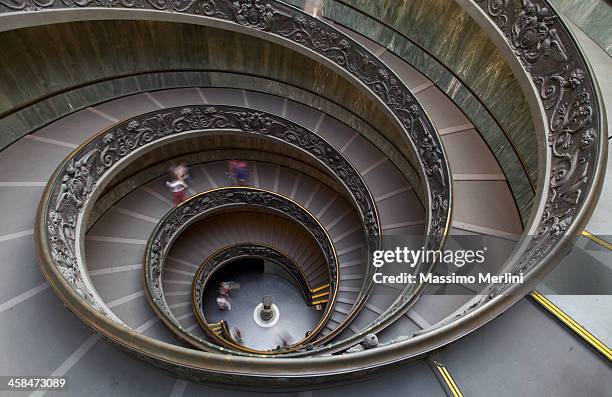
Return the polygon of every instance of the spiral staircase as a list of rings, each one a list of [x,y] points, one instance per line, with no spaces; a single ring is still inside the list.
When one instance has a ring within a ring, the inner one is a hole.
[[[609,142],[604,104],[612,98],[607,77],[611,61],[583,32],[546,1],[438,0],[407,3],[350,1],[202,0],[169,2],[0,0],[0,29],[4,76],[0,78],[0,195],[1,199],[0,251],[5,269],[0,288],[1,376],[68,376],[69,388],[50,395],[199,395],[208,393],[317,395],[407,393],[418,395],[606,395],[610,389],[610,323],[605,320],[611,283],[608,242],[583,230],[591,217],[601,237],[609,227],[609,185],[604,180]],[[474,241],[491,248],[483,264],[458,269],[423,260],[410,270],[398,264],[385,264],[385,273],[524,274],[524,282],[431,284],[375,282],[371,251],[402,244],[430,250],[474,248]],[[190,170],[186,201],[175,206],[166,185],[169,167],[183,162]],[[279,323],[266,328],[255,325],[253,310],[266,293],[274,297]],[[589,278],[597,298],[569,302],[553,289]],[[604,250],[594,255],[604,266],[585,264],[581,276],[576,275],[573,245],[595,244]],[[232,293],[233,310],[224,312],[215,307],[218,284],[228,277],[242,286]],[[238,184],[228,172],[227,162],[236,158],[249,164],[249,180]],[[282,332],[290,331],[291,343],[276,342]],[[237,328],[247,331],[242,341],[234,332]]]

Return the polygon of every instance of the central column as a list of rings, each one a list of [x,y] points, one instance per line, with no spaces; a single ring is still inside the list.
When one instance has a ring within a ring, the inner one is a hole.
[[[273,298],[269,295],[265,295],[262,300],[262,308],[259,314],[261,319],[266,322],[270,321],[274,316],[274,311],[272,307],[273,303]]]
[[[257,304],[253,313],[253,318],[256,324],[262,327],[267,328],[273,327],[279,321],[280,313],[278,307],[273,303],[273,299],[271,295],[265,295],[262,300],[261,303]]]

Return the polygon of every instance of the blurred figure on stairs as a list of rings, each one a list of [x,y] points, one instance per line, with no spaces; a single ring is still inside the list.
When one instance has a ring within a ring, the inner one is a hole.
[[[244,344],[244,334],[243,330],[239,328],[235,328],[232,336],[235,341],[240,344]]]
[[[224,281],[219,284],[218,293],[223,296],[228,296],[230,295],[232,290],[241,288],[240,287],[240,283],[238,283],[231,281]]]
[[[285,330],[279,333],[277,337],[279,342],[278,348],[279,347],[283,349],[286,349],[290,347],[292,343],[292,339],[293,339],[289,332]]]
[[[218,296],[216,300],[217,306],[219,310],[228,311],[232,311],[231,300],[229,297],[220,295],[221,296]]]
[[[170,168],[170,172],[176,177],[174,178],[178,178],[184,181],[189,184],[191,181],[191,177],[189,173],[189,169],[184,162],[175,166]]]
[[[249,172],[248,165],[246,161],[236,160],[229,160],[228,163],[228,175],[231,180],[238,186],[247,186],[249,182]]]
[[[187,180],[190,178],[189,174],[188,169],[184,163],[179,164],[170,168],[170,173],[173,179],[170,181],[166,181],[166,184],[172,193],[173,195],[173,201],[175,205],[181,204],[185,199],[185,191],[187,190],[188,186]]]

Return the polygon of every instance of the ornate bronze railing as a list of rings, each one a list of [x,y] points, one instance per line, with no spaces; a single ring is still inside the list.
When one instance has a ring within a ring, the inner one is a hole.
[[[305,54],[325,63],[360,85],[378,101],[411,143],[423,169],[423,175],[431,203],[437,203],[427,210],[429,214],[426,246],[435,248],[441,245],[450,220],[450,201],[451,181],[449,168],[440,139],[433,125],[416,98],[392,70],[360,44],[325,22],[311,16],[292,6],[276,0],[187,0],[155,2],[151,1],[105,0],[78,1],[38,0],[1,0],[0,5],[0,14],[21,11],[33,12],[50,9],[98,9],[97,18],[106,10],[145,11],[166,11],[188,16],[198,16],[197,23],[220,26],[262,38],[281,42],[304,51]],[[37,22],[28,20],[25,24],[34,24]]]
[[[450,219],[450,198],[451,187],[449,170],[440,140],[432,124],[415,98],[397,76],[381,61],[358,43],[324,22],[312,17],[293,7],[276,1],[252,1],[208,0],[158,3],[121,1],[102,4],[98,1],[84,3],[51,1],[42,3],[35,0],[14,0],[0,3],[5,7],[4,11],[24,10],[107,7],[99,9],[100,13],[109,8],[133,11],[170,11],[174,13],[199,16],[198,23],[218,25],[231,29],[290,44],[339,71],[357,83],[382,104],[383,109],[390,115],[398,127],[404,131],[423,167],[423,176],[431,205],[428,209],[428,217],[425,247],[434,249],[441,247]],[[432,264],[419,264],[417,271],[430,271]],[[370,283],[373,270],[368,266],[365,282]],[[421,288],[411,289],[405,293],[416,296]],[[363,289],[367,293],[370,288],[365,285]],[[365,218],[365,224],[370,223],[370,219]],[[363,296],[358,301],[363,302]],[[407,307],[402,305],[402,311]]]
[[[503,50],[528,98],[538,133],[541,169],[536,205],[519,246],[502,270],[525,274],[525,283],[521,285],[491,285],[486,296],[477,297],[458,312],[429,332],[383,347],[349,355],[270,360],[236,356],[229,362],[221,355],[183,349],[148,338],[103,315],[89,285],[81,280],[82,268],[78,262],[81,256],[82,222],[89,202],[97,193],[96,183],[103,186],[109,176],[104,165],[99,175],[88,173],[87,163],[92,159],[104,164],[94,146],[63,164],[51,180],[40,206],[36,235],[43,270],[55,290],[69,307],[88,324],[114,342],[158,365],[200,379],[214,375],[218,381],[235,381],[239,375],[246,383],[255,378],[259,384],[292,377],[297,384],[366,373],[375,367],[391,364],[429,351],[468,333],[496,316],[523,296],[567,251],[592,212],[601,187],[606,154],[606,135],[605,115],[595,79],[569,30],[545,0],[525,0],[521,2],[490,0],[457,0]],[[440,239],[448,224],[450,184],[439,140],[417,104],[393,75],[364,49],[330,27],[292,8],[273,1],[209,2],[191,2],[182,9],[182,3],[157,4],[164,10],[173,10],[173,18],[182,13],[211,14],[203,19],[220,21],[218,26],[240,26],[236,30],[289,42],[321,55],[331,64],[355,77],[385,104],[412,139],[424,165],[431,210],[428,230]],[[143,10],[156,8],[149,2],[116,4],[117,8],[139,8],[139,16],[147,17]],[[26,9],[32,0],[3,0],[2,5],[11,4]],[[81,7],[51,1],[47,7]],[[234,4],[244,4],[248,12],[235,12]],[[69,198],[71,208],[67,212],[61,205]],[[71,187],[61,188],[62,177]]]
[[[171,210],[157,224],[150,237],[145,251],[143,267],[146,294],[153,308],[167,326],[181,337],[196,346],[206,350],[218,350],[216,346],[184,329],[173,313],[166,301],[163,290],[163,278],[165,258],[174,242],[187,227],[213,213],[228,209],[261,209],[280,214],[301,225],[312,237],[318,246],[328,267],[329,281],[334,292],[328,303],[320,321],[310,335],[290,349],[295,350],[314,339],[319,331],[324,327],[332,312],[337,292],[339,265],[333,243],[325,229],[309,211],[294,201],[279,194],[261,189],[248,187],[228,187],[215,189],[195,195]],[[203,272],[208,273],[221,264],[218,260],[230,260],[236,250],[228,249],[213,257],[213,261],[206,262]],[[258,351],[237,345],[233,347],[251,354],[278,354],[279,352]],[[198,296],[200,307],[202,291],[197,275],[194,279],[194,299]],[[195,302],[195,313],[197,319],[199,311]],[[238,251],[244,247],[235,247]],[[206,324],[205,319],[200,324]]]
[[[203,293],[210,279],[215,272],[225,265],[232,261],[239,259],[257,258],[271,261],[278,265],[286,271],[298,285],[306,303],[310,304],[312,301],[310,284],[300,265],[290,258],[288,254],[281,251],[274,247],[258,243],[243,243],[220,248],[211,255],[198,267],[193,280],[192,290],[193,302],[196,307],[201,307],[202,303]]]
[[[490,284],[484,294],[474,298],[457,312],[436,326],[440,328],[450,325],[453,321],[483,309],[488,302],[489,312],[494,308],[506,308],[530,291],[540,279],[564,256],[576,237],[581,232],[594,208],[601,189],[607,154],[607,129],[603,104],[595,77],[570,30],[546,0],[524,0],[518,3],[493,0],[459,0],[463,7],[492,37],[505,52],[530,103],[540,140],[539,203],[532,212],[532,216],[523,236],[513,255],[499,271],[514,275],[525,274],[525,284]]]
[[[546,175],[540,182],[540,203],[534,209],[529,224],[513,254],[499,272],[514,275],[524,274],[524,284],[491,284],[450,316],[431,327],[416,334],[420,337],[429,333],[436,333],[457,324],[456,320],[467,321],[468,316],[489,303],[489,313],[496,304],[499,311],[504,309],[528,293],[565,252],[587,221],[599,193],[606,156],[606,133],[605,113],[595,79],[570,31],[546,1],[524,0],[518,8],[511,7],[508,2],[494,0],[458,1],[485,29],[494,30],[499,44],[509,46],[515,69],[526,78],[522,82],[528,94],[538,93],[532,103],[533,113],[544,123],[539,125],[545,153],[544,160],[540,160],[540,175]],[[378,329],[377,322],[397,317],[396,303],[351,339],[355,341]],[[348,339],[327,345],[322,351],[333,352],[349,347]],[[400,342],[407,345],[415,342],[402,335]],[[483,324],[486,320],[480,318],[473,323]],[[496,29],[491,29],[490,20],[495,23]],[[403,293],[400,299],[412,299]],[[490,19],[482,20],[484,14]]]
[[[450,217],[450,178],[447,164],[440,141],[431,123],[414,97],[392,71],[360,45],[332,27],[290,6],[272,1],[265,4],[259,1],[199,1],[180,5],[176,3],[156,4],[145,2],[139,4],[123,2],[108,4],[113,8],[168,10],[201,16],[201,22],[223,21],[229,28],[251,34],[255,33],[295,45],[309,55],[321,60],[358,83],[379,101],[395,122],[406,134],[422,164],[429,199],[433,205],[429,208],[426,247],[440,248]],[[361,296],[357,301],[360,306],[371,289],[373,269],[368,265]],[[37,8],[80,8],[85,4],[77,3],[61,3],[53,1],[45,4],[33,3]],[[96,307],[111,316],[94,294],[90,294],[89,301],[97,301]],[[364,218],[365,229],[371,231],[373,213]],[[433,264],[419,264],[419,269],[430,269]],[[27,4],[18,3],[18,9],[30,9]],[[333,161],[337,158],[323,152],[324,157]],[[418,294],[419,288],[406,292],[414,296]],[[84,285],[81,291],[92,290],[91,285]],[[82,279],[84,274],[78,274],[76,279]],[[99,6],[96,2],[87,6]]]
[[[231,333],[220,335],[211,328],[204,313],[203,302],[204,294],[211,277],[221,268],[229,263],[240,259],[257,258],[271,261],[282,267],[298,284],[307,305],[312,302],[310,293],[311,289],[307,279],[300,266],[296,263],[286,254],[270,246],[259,244],[236,244],[218,250],[210,256],[201,264],[193,278],[192,289],[192,307],[197,321],[201,328],[216,342],[227,347],[242,350],[241,344],[231,338],[227,338]],[[299,347],[304,342],[297,342],[294,347]]]
[[[49,194],[53,202],[49,203],[47,217],[48,227],[44,229],[54,261],[59,270],[77,291],[82,291],[91,304],[104,311],[100,300],[85,292],[94,289],[89,287],[78,266],[75,245],[76,218],[82,213],[86,204],[90,204],[94,191],[99,193],[100,179],[106,175],[115,173],[114,167],[117,163],[123,164],[132,153],[156,146],[172,137],[179,138],[202,131],[230,130],[248,133],[290,144],[320,161],[346,188],[357,208],[364,225],[366,235],[377,236],[380,229],[376,208],[373,199],[358,172],[339,152],[316,134],[280,117],[263,112],[232,106],[200,106],[173,108],[141,115],[122,122],[99,134],[78,148],[57,170],[54,183]]]

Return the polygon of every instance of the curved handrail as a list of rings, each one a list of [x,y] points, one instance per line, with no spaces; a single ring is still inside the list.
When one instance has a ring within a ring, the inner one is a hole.
[[[97,19],[106,11],[131,10],[132,14],[155,11],[158,18],[161,10],[180,15],[196,16],[197,23],[219,26],[294,46],[307,54],[325,62],[358,83],[381,104],[394,122],[405,134],[425,170],[423,175],[430,203],[439,203],[428,208],[427,236],[426,247],[439,248],[442,244],[450,221],[451,181],[449,168],[443,146],[435,128],[416,98],[393,71],[367,49],[329,24],[306,13],[292,5],[275,0],[258,1],[240,0],[187,0],[152,2],[135,2],[124,0],[109,3],[90,0],[82,2],[74,0],[49,0],[44,2],[39,0],[0,0],[0,15],[17,11],[35,12],[40,10],[97,9]],[[431,264],[419,264],[420,268],[431,268]],[[33,19],[28,24],[37,24]],[[188,22],[193,23],[194,19],[190,18]],[[92,17],[84,15],[85,19]]]
[[[274,262],[290,273],[297,281],[301,288],[307,303],[311,302],[309,284],[299,265],[292,260],[288,255],[273,247],[262,244],[237,244],[221,248],[208,257],[199,267],[194,276],[192,286],[192,307],[197,321],[201,328],[204,329],[208,336],[222,344],[226,344],[231,348],[242,350],[243,345],[237,342],[232,338],[221,337],[214,332],[209,326],[204,314],[202,301],[205,288],[213,274],[228,263],[239,259],[250,258],[264,258]],[[306,342],[300,341],[291,347],[298,347]],[[231,336],[228,328],[226,334]]]
[[[260,243],[239,243],[220,248],[207,257],[197,269],[193,279],[192,289],[193,304],[200,307],[202,303],[202,293],[205,289],[211,277],[217,270],[230,262],[238,259],[253,258],[261,258],[274,262],[290,274],[298,284],[306,302],[309,303],[312,301],[311,294],[311,286],[304,272],[297,262],[290,258],[288,254],[272,246]]]
[[[506,308],[530,291],[541,277],[561,258],[585,225],[596,204],[602,186],[607,154],[607,128],[603,103],[595,77],[571,31],[547,0],[525,0],[515,4],[493,0],[458,0],[467,12],[501,45],[507,50],[507,57],[517,74],[521,75],[524,91],[533,101],[529,104],[540,122],[541,135],[540,140],[541,148],[539,205],[534,207],[531,218],[520,241],[511,257],[500,270],[513,275],[524,274],[525,282],[522,286],[509,283],[488,285],[483,296],[477,296],[434,328],[443,328],[458,319],[482,310],[484,305],[493,301]]]
[[[334,292],[319,323],[312,333],[289,350],[295,350],[312,340],[325,325],[331,315],[336,297],[339,273],[339,263],[332,240],[325,229],[308,210],[292,200],[277,193],[258,188],[246,187],[227,187],[214,189],[194,195],[168,212],[155,227],[148,241],[144,256],[143,269],[146,295],[154,310],[166,325],[181,337],[199,348],[210,350],[218,349],[215,345],[196,336],[183,328],[170,309],[165,299],[162,284],[163,269],[166,257],[173,243],[188,226],[221,209],[236,208],[263,208],[286,216],[299,224],[311,234],[324,256],[329,269],[330,281]],[[278,354],[279,352],[260,351],[237,345],[237,349],[254,355]]]
[[[428,209],[427,229],[425,247],[435,249],[442,245],[450,220],[451,183],[449,169],[442,145],[433,125],[415,98],[397,76],[382,62],[362,46],[326,23],[310,16],[292,6],[271,0],[266,3],[228,0],[204,1],[193,2],[134,3],[121,1],[111,4],[111,9],[129,9],[140,13],[146,10],[169,11],[180,14],[197,15],[199,23],[221,25],[249,34],[253,34],[296,46],[311,56],[315,53],[317,58],[356,81],[372,96],[380,102],[398,127],[406,133],[406,138],[411,142],[416,154],[424,168],[423,175],[431,205]],[[61,2],[53,0],[43,3],[33,0],[16,0],[13,7],[2,4],[10,10],[31,10],[30,5],[37,9],[58,9],[90,7],[97,8],[98,3],[69,1]],[[430,270],[433,264],[419,263],[417,271]],[[369,265],[364,282],[370,282],[373,270]],[[362,290],[369,291],[370,287],[364,286]],[[418,294],[418,290],[408,292]]]
[[[480,312],[480,320],[471,319],[473,324],[481,325],[488,320],[484,306],[493,301],[501,308],[506,308],[533,289],[538,280],[555,264],[554,258],[560,258],[575,236],[579,234],[593,209],[600,191],[606,162],[607,137],[604,108],[595,78],[570,31],[545,0],[525,0],[517,7],[495,0],[459,0],[485,30],[492,19],[497,27],[488,31],[494,35],[501,35],[496,39],[509,47],[515,57],[515,65],[528,80],[524,85],[536,92],[534,111],[543,122],[542,127],[546,149],[545,161],[540,161],[540,183],[540,205],[535,206],[525,232],[512,255],[500,270],[500,274],[523,275],[525,282],[521,286],[511,283],[489,284],[477,295],[449,316],[425,331],[417,332],[415,336],[424,336],[428,333],[442,333],[456,323]],[[376,322],[385,317],[397,318],[402,311],[393,311],[393,305],[368,326],[351,338],[355,341],[378,328]],[[327,345],[322,351],[329,353],[349,347],[349,339]],[[398,343],[408,345],[415,342],[401,337]],[[536,43],[526,37],[537,37]],[[483,14],[491,19],[483,20]]]
[[[327,142],[314,133],[290,121],[268,113],[229,105],[194,105],[151,112],[131,118],[115,125],[95,136],[75,150],[63,164],[58,168],[57,173],[62,175],[53,186],[55,194],[53,209],[49,216],[54,219],[65,210],[72,214],[81,209],[93,191],[98,187],[96,181],[102,174],[109,171],[115,162],[121,162],[134,151],[140,150],[172,136],[211,130],[231,130],[257,135],[289,144],[317,159],[344,185],[357,208],[366,230],[366,235],[377,236],[380,229],[376,205],[360,175],[345,157]],[[60,240],[51,239],[53,243],[64,241],[67,248],[71,248],[72,244],[67,241],[72,235],[61,234],[58,229],[57,234]],[[55,252],[61,248],[55,243]],[[90,173],[89,168],[97,170]],[[54,225],[49,231],[56,230]]]
[[[420,354],[449,342],[480,326],[497,315],[523,296],[566,252],[592,212],[600,190],[606,157],[606,137],[605,114],[595,80],[569,30],[546,1],[540,0],[525,0],[519,3],[491,0],[458,0],[498,42],[507,47],[506,56],[514,61],[516,74],[522,73],[523,86],[531,101],[540,133],[542,176],[539,185],[538,207],[534,209],[526,234],[503,269],[513,274],[524,273],[526,282],[521,285],[503,284],[489,287],[486,296],[476,298],[458,313],[429,332],[391,345],[341,357],[325,357],[289,360],[281,359],[268,370],[262,369],[258,374],[273,374],[290,377],[338,375],[347,371],[363,371],[376,365],[388,364]],[[256,361],[240,360],[233,363],[237,373],[252,374],[250,364]],[[143,349],[146,339],[141,339],[137,345]],[[218,364],[212,360],[207,369]],[[176,351],[176,358],[185,356]]]
[[[391,31],[421,51],[438,66],[442,68],[464,89],[479,102],[479,104],[501,134],[499,137],[505,142],[501,146],[508,144],[520,166],[519,171],[531,192],[531,197],[535,196],[536,187],[535,182],[529,173],[524,159],[519,155],[516,143],[509,138],[507,128],[503,127],[498,117],[492,111],[490,105],[484,102],[481,94],[476,92],[472,87],[464,82],[464,77],[451,69],[430,50],[389,23],[365,12],[357,6],[345,0],[332,0],[338,4],[367,18],[384,29]],[[495,152],[491,147],[491,143],[482,133],[483,127],[478,125],[478,120],[475,119],[477,112],[471,113],[460,104],[455,97],[445,92],[443,83],[439,84],[435,78],[435,73],[430,68],[407,60],[404,55],[397,53],[397,49],[386,47],[385,53],[390,53],[401,59],[415,68],[433,82],[461,111],[475,126],[491,150]],[[371,36],[346,25],[346,21],[339,22],[337,18],[326,15],[323,10],[322,15],[334,23],[376,42],[385,48],[384,43],[378,42],[375,36]],[[523,224],[527,222],[526,216],[521,210],[514,193],[513,198]],[[504,175],[508,176],[510,172],[505,168],[507,164],[499,163]],[[512,192],[517,191],[511,180],[506,178]]]
[[[272,246],[260,243],[240,243],[220,248],[203,261],[196,272],[194,276],[192,287],[192,294],[194,304],[200,307],[202,303],[202,293],[205,289],[208,282],[212,276],[218,269],[232,261],[239,259],[256,258],[266,259],[273,262],[283,268],[298,284],[306,302],[309,303],[312,301],[310,292],[311,288],[310,283],[303,270],[288,254]]]
[[[306,377],[328,378],[365,372],[376,366],[386,365],[417,355],[445,344],[478,327],[496,316],[524,294],[530,283],[523,288],[516,287],[500,289],[508,295],[494,294],[470,311],[442,325],[431,332],[381,348],[343,356],[320,357],[270,360],[236,357],[229,363],[224,356],[185,349],[153,340],[103,316],[81,297],[56,268],[44,264],[53,264],[46,238],[45,229],[37,225],[37,246],[43,262],[42,268],[54,288],[67,304],[81,319],[116,343],[165,368],[179,372],[189,371],[196,376],[209,376],[214,373],[219,381],[235,382],[239,375],[246,382],[254,376],[260,384],[265,380],[273,382],[279,377],[305,382]],[[542,232],[522,251],[508,263],[518,270],[531,270],[527,276],[532,284],[558,261],[586,221],[595,204],[602,181],[603,167],[606,157],[604,113],[595,82],[588,67],[566,27],[558,19],[552,21],[556,26],[556,33],[564,32],[561,44],[572,49],[570,65],[579,65],[583,75],[571,77],[572,71],[563,69],[567,61],[542,76],[567,86],[559,98],[558,91],[552,90],[557,98],[572,104],[579,98],[587,100],[588,120],[583,124],[573,117],[562,119],[554,105],[544,111],[542,119],[558,128],[566,122],[580,124],[580,131],[570,130],[570,136],[580,135],[580,139],[565,142],[580,161],[563,161],[563,155],[555,160],[556,167],[552,167],[552,150],[546,153],[547,175],[551,175],[551,168],[560,172],[553,175],[552,188],[541,194],[541,206],[530,223],[535,225],[534,229]],[[500,40],[508,40],[508,49],[515,51],[506,32],[510,30],[506,14],[515,13],[506,2],[494,2],[494,14],[484,13],[483,22],[490,25],[493,18],[506,22],[507,30],[491,33],[499,35]],[[44,221],[48,214],[46,204],[51,188],[47,188],[37,218]],[[55,219],[72,235],[77,218]],[[552,142],[561,143],[563,129],[550,134]],[[548,99],[540,97],[536,102],[542,110]],[[540,180],[539,186],[548,186],[548,178]],[[538,5],[548,5],[539,0]],[[566,170],[567,165],[575,165]]]

